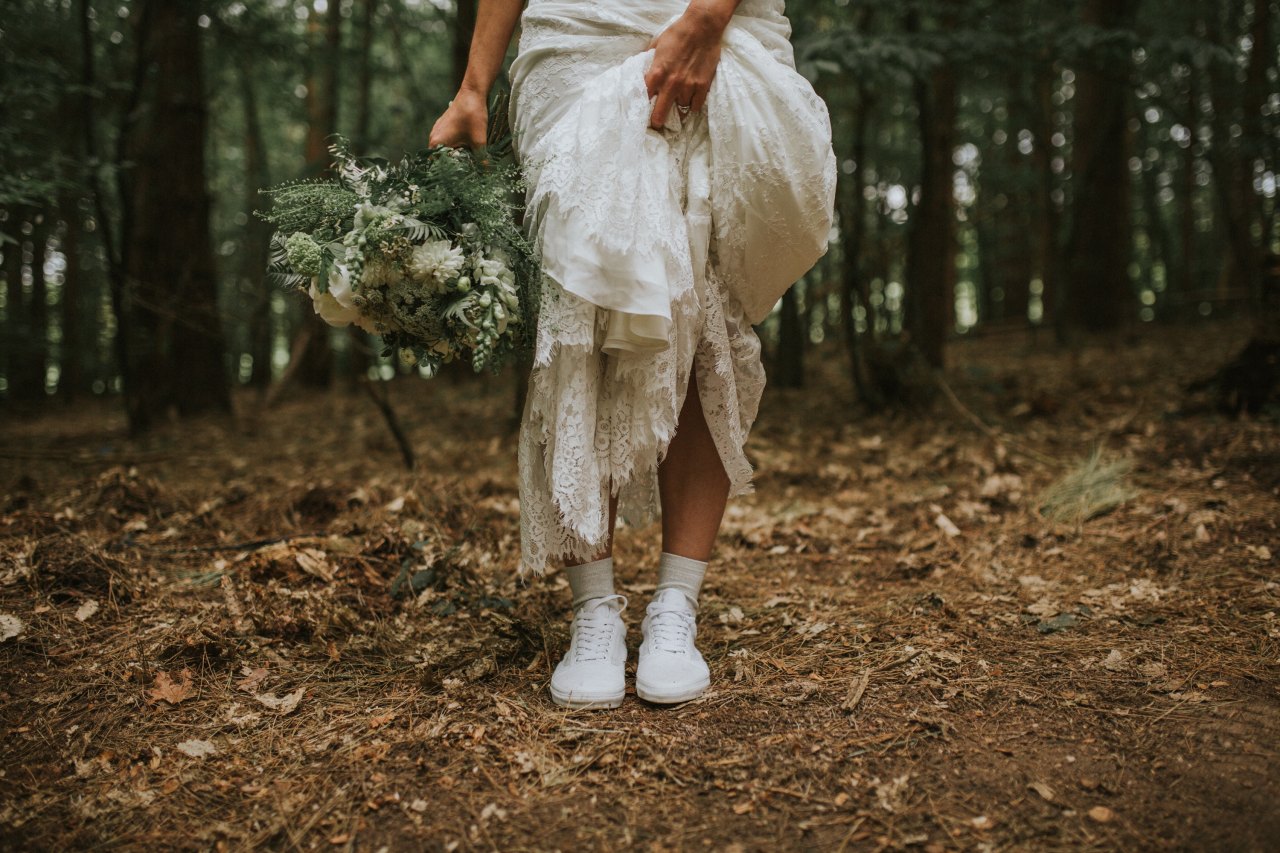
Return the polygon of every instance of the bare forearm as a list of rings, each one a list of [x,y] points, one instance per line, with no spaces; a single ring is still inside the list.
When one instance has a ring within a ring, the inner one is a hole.
[[[502,69],[504,59],[524,4],[524,0],[479,0],[477,11],[477,20],[469,52],[467,67],[461,87],[487,96]]]
[[[690,0],[685,14],[697,15],[710,24],[714,25],[722,30],[726,27],[742,0]]]

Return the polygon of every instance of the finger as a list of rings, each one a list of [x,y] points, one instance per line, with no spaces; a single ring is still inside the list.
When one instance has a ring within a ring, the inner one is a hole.
[[[658,94],[654,110],[651,117],[651,127],[655,129],[660,129],[665,125],[667,117],[672,106],[674,96],[672,89],[668,87],[664,87]]]
[[[705,105],[709,91],[709,87],[699,87],[694,93],[690,101],[692,112],[701,112]]]
[[[690,105],[696,93],[696,87],[691,84],[687,84],[678,88],[674,103],[681,107]]]
[[[644,77],[647,95],[651,98],[658,94],[664,80],[665,75],[660,66],[655,63],[650,66]]]

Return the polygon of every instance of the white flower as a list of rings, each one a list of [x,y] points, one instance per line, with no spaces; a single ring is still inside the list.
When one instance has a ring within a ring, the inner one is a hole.
[[[365,265],[361,278],[361,289],[385,287],[391,286],[399,283],[403,276],[400,269],[384,261],[375,260]]]
[[[346,326],[360,319],[359,309],[343,306],[330,292],[320,293],[313,282],[309,292],[313,300],[314,311],[328,324],[334,326]]]
[[[372,204],[368,202],[362,202],[357,207],[353,223],[354,233],[360,232],[369,225],[378,220],[384,219],[388,222],[393,224],[401,218],[395,210],[388,206]]]
[[[335,263],[330,271],[328,282],[328,292],[342,307],[352,309],[356,308],[354,291],[351,284],[349,268],[340,263]]]
[[[372,334],[380,333],[373,320],[361,314],[355,300],[355,293],[351,286],[349,270],[343,264],[335,264],[330,272],[328,291],[321,293],[318,289],[317,279],[313,278],[308,292],[312,299],[315,312],[329,325],[340,327],[352,324]]]
[[[443,290],[444,285],[461,271],[465,259],[463,249],[453,246],[447,239],[427,242],[414,248],[408,264],[409,273],[417,280],[433,286],[438,290]]]

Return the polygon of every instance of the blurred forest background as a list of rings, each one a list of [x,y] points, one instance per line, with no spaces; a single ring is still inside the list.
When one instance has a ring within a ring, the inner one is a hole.
[[[518,575],[520,503],[511,435],[521,372],[478,376],[456,363],[433,381],[380,356],[380,341],[319,322],[307,300],[266,279],[269,226],[255,215],[262,187],[325,172],[331,132],[390,160],[422,147],[462,74],[476,0],[5,0],[0,9],[0,849],[433,850],[1273,850],[1280,830],[1280,247],[1275,175],[1280,134],[1275,0],[790,0],[797,63],[830,105],[841,179],[831,249],[761,325],[770,382],[748,445],[757,490],[730,503],[699,603],[698,640],[714,676],[707,695],[672,710],[628,698],[617,711],[569,713],[549,701],[545,682],[570,639],[565,574]],[[618,588],[631,597],[632,653],[662,542],[657,523],[621,529],[616,546]]]
[[[943,366],[954,336],[1013,332],[1070,345],[1079,335],[1273,312],[1279,230],[1275,172],[1280,134],[1275,2],[1267,0],[1088,0],[1055,4],[1041,0],[797,0],[787,3],[798,64],[830,105],[841,179],[832,249],[762,325],[775,384],[802,386],[808,357],[837,357],[861,401],[875,408],[910,395],[922,368]],[[230,410],[230,388],[324,388],[360,377],[390,379],[400,370],[363,331],[327,328],[301,300],[263,280],[270,228],[251,213],[266,203],[257,188],[326,170],[330,132],[348,135],[357,152],[392,157],[421,147],[460,79],[476,14],[476,0],[10,0],[1,24],[0,227],[5,285],[0,291],[0,396],[11,403],[121,394],[135,434],[162,413]],[[1262,352],[1274,352],[1274,323],[1261,322]]]

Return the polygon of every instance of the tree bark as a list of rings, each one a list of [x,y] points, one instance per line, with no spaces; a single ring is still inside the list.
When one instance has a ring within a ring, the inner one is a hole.
[[[22,282],[21,274],[24,238],[22,231],[27,211],[23,206],[15,205],[6,208],[3,233],[8,239],[2,244],[3,262],[1,269],[5,282],[5,322],[3,346],[4,370],[6,396],[20,399],[22,392],[19,386],[25,374],[27,361],[24,349],[25,339]]]
[[[312,10],[308,25],[309,42],[312,46],[308,77],[306,102],[308,119],[306,143],[306,173],[317,178],[327,172],[330,162],[327,137],[337,129],[341,26],[341,3],[330,2],[323,22],[319,13]],[[313,327],[308,344],[299,355],[303,360],[296,374],[299,382],[312,388],[328,388],[332,382],[334,374],[333,355],[330,339],[330,328],[320,317],[309,310],[305,310],[303,322],[294,334],[301,334],[301,326],[308,325]]]
[[[1060,249],[1061,216],[1054,194],[1057,183],[1053,168],[1052,140],[1054,129],[1053,80],[1055,73],[1052,61],[1048,56],[1043,56],[1034,81],[1034,106],[1032,112],[1033,149],[1032,156],[1037,174],[1035,211],[1036,223],[1034,230],[1036,259],[1035,264],[1041,283],[1042,325],[1047,322],[1056,322],[1059,313],[1061,271],[1064,265]]]
[[[776,361],[777,367],[777,385],[786,388],[801,388],[804,383],[804,360],[805,338],[798,301],[797,287],[801,286],[797,283],[783,294],[780,312],[779,341]]]
[[[456,18],[453,29],[452,56],[453,86],[455,90],[460,86],[466,69],[471,41],[473,36],[477,14],[477,0],[455,0]]]
[[[245,128],[244,145],[246,190],[245,201],[247,220],[240,278],[245,292],[251,295],[248,325],[248,343],[252,364],[249,383],[256,388],[265,388],[271,380],[271,289],[265,275],[272,230],[271,224],[252,214],[262,203],[258,190],[271,184],[269,158],[262,131],[254,82],[255,66],[251,57],[245,56],[239,64],[243,118]]]
[[[953,177],[954,173],[953,154],[957,104],[957,85],[955,68],[945,60],[928,78],[919,78],[915,85],[922,153],[919,205],[914,213],[908,240],[906,272],[907,326],[911,339],[930,365],[939,369],[945,367],[945,345],[949,330],[953,326],[956,261]],[[918,15],[912,12],[907,29],[919,31]]]
[[[870,307],[868,278],[863,268],[862,257],[866,241],[866,198],[864,192],[863,176],[867,173],[868,127],[871,110],[871,95],[867,87],[860,85],[857,97],[857,106],[851,118],[854,131],[852,153],[856,171],[842,182],[842,201],[840,224],[842,268],[841,273],[841,327],[850,374],[859,397],[871,409],[883,407],[883,398],[870,382],[864,351],[862,335],[858,333],[855,311],[858,306],[863,307],[867,334],[871,334],[873,322]]]
[[[221,324],[217,304],[217,281],[211,242],[205,163],[206,110],[201,52],[200,3],[195,0],[140,0],[153,22],[138,47],[146,67],[146,81],[137,125],[128,137],[129,160],[134,164],[128,181],[133,213],[123,237],[128,253],[125,268],[132,287],[130,298],[138,328],[138,364],[146,369],[147,381],[139,386],[143,410],[140,425],[143,429],[169,410],[183,416],[208,411],[230,412],[230,404]]]
[[[1079,71],[1076,82],[1074,152],[1072,167],[1073,201],[1072,227],[1066,255],[1068,290],[1065,320],[1073,327],[1093,331],[1116,330],[1129,319],[1133,303],[1129,272],[1133,243],[1129,162],[1131,146],[1129,129],[1130,63],[1127,59],[1096,63]],[[1083,10],[1084,23],[1115,31],[1131,27],[1136,15],[1139,0],[1086,0]]]
[[[66,401],[71,401],[86,389],[83,366],[85,360],[81,305],[84,291],[80,247],[82,217],[79,210],[80,195],[67,194],[58,202],[63,225],[60,241],[60,249],[65,258],[60,307],[61,339],[59,345],[59,358],[60,374],[58,392]]]

